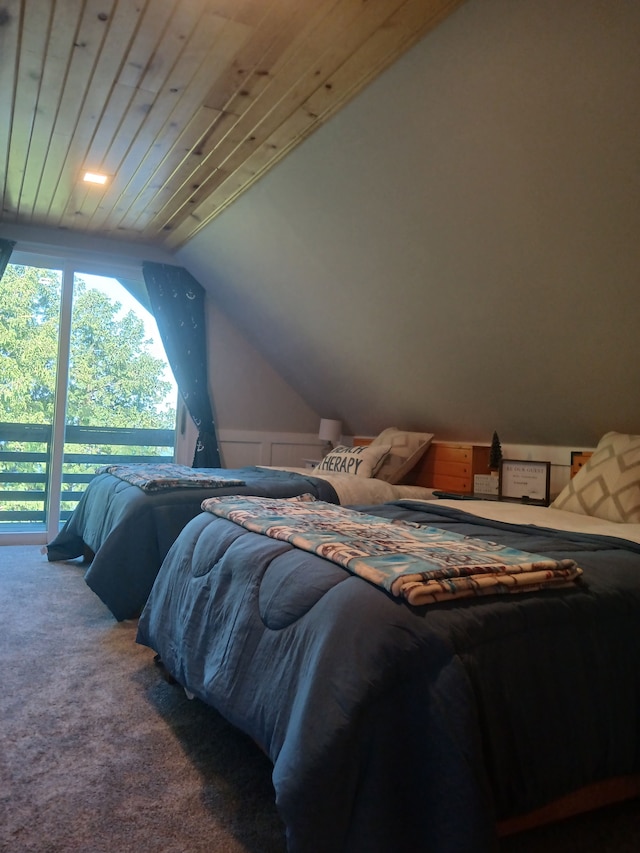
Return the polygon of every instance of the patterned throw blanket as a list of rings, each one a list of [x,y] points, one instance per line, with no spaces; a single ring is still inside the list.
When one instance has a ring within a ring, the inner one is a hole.
[[[558,561],[486,541],[404,521],[393,521],[315,500],[306,495],[299,499],[272,499],[257,497],[220,497],[203,500],[202,509],[235,522],[249,530],[288,542],[298,548],[315,553],[338,564],[414,605],[419,605],[458,598],[528,591],[569,586],[583,573],[573,560]]]
[[[242,486],[246,483],[240,479],[222,476],[218,474],[214,475],[205,469],[196,469],[173,463],[130,463],[104,466],[96,470],[97,474],[108,473],[120,479],[138,487],[147,492],[153,492],[165,489],[182,488],[212,488],[232,486]]]

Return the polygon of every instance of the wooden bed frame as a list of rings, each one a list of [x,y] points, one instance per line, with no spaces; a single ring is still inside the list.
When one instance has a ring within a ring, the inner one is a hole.
[[[563,820],[620,802],[640,797],[640,774],[610,778],[584,787],[531,812],[498,822],[497,829],[499,837],[504,837]]]
[[[498,836],[506,836],[565,819],[619,802],[640,797],[640,774],[607,779],[582,788],[531,812],[498,823]],[[591,456],[592,452],[573,451],[571,455],[570,476],[574,477]]]
[[[640,797],[640,774],[611,778],[586,786],[530,812],[497,822],[498,837],[504,837],[563,820],[620,802]],[[417,466],[411,478],[411,483],[429,488],[433,487],[433,458],[438,442],[432,442],[425,456]],[[570,476],[574,477],[591,456],[593,452],[575,451],[571,453]],[[369,445],[372,439],[359,437],[353,440],[356,445]],[[481,446],[462,443],[458,446],[475,449]],[[482,453],[481,464],[487,464]],[[488,446],[486,449],[488,462]]]

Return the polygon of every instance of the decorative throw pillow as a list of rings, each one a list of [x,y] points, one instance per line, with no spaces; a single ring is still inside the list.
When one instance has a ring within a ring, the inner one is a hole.
[[[374,476],[393,484],[400,483],[405,476],[412,470],[424,454],[433,438],[433,434],[417,432],[404,431],[394,427],[385,430],[372,441],[370,447],[390,445],[390,452]]]
[[[351,447],[338,445],[324,457],[321,463],[314,468],[314,472],[323,473],[346,473],[368,478],[372,478],[389,452],[389,444],[374,446],[357,446]]]
[[[596,449],[591,457],[551,504],[554,508],[623,523],[640,523],[640,435],[631,435],[609,432],[601,438]]]

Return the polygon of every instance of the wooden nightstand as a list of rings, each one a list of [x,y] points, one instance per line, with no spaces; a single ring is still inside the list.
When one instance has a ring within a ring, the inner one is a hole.
[[[423,485],[447,492],[458,493],[462,495],[471,495],[474,487],[474,474],[489,474],[489,458],[490,446],[456,443],[442,443],[432,442],[418,468],[416,479]]]
[[[322,459],[315,459],[305,458],[303,460],[305,468],[310,469],[314,469],[317,465],[321,463]]]

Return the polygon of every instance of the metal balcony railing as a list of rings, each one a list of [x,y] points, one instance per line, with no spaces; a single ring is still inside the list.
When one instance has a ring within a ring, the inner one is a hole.
[[[65,427],[65,447],[60,501],[61,505],[60,521],[67,520],[99,466],[117,462],[152,462],[173,460],[175,432],[167,429],[141,429],[73,426],[69,425]],[[50,485],[51,451],[51,426],[37,424],[0,423],[0,531],[11,525],[46,524]]]

